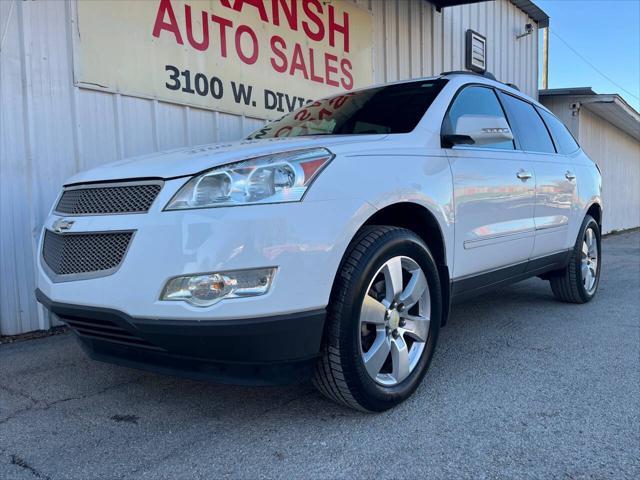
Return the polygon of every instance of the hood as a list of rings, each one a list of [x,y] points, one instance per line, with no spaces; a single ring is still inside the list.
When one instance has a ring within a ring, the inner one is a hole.
[[[192,175],[205,170],[226,164],[251,158],[285,151],[317,147],[327,147],[335,153],[344,146],[383,139],[387,135],[345,135],[343,136],[315,136],[288,138],[274,138],[258,140],[243,140],[232,142],[204,145],[161,152],[126,159],[110,163],[78,174],[66,181],[64,185],[103,181],[148,178],[161,178],[166,179]]]

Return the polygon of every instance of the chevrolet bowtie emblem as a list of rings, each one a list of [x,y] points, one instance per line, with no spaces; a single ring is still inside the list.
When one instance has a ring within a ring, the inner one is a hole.
[[[69,220],[62,218],[64,219],[59,219],[54,222],[52,226],[53,230],[57,233],[61,233],[70,229],[74,223],[74,220]]]

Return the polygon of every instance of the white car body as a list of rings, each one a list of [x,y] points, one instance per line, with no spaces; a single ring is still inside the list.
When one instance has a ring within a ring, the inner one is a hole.
[[[163,182],[161,191],[146,214],[68,216],[52,211],[43,228],[52,232],[60,218],[74,221],[68,232],[136,231],[124,259],[115,272],[105,276],[69,280],[52,278],[39,254],[38,297],[48,305],[73,305],[118,312],[147,324],[161,320],[207,324],[324,311],[329,301],[334,280],[347,247],[361,227],[386,209],[410,206],[413,212],[421,211],[440,231],[442,247],[439,262],[449,298],[482,291],[488,286],[541,273],[574,246],[584,216],[595,208],[600,212],[601,199],[599,170],[580,148],[572,155],[548,154],[463,146],[441,148],[442,120],[455,94],[466,84],[487,85],[532,102],[516,89],[480,76],[453,74],[415,129],[407,134],[326,136],[237,141],[232,143],[185,148],[116,162],[77,175],[67,181],[68,186],[153,179]],[[192,175],[219,166],[268,154],[316,147],[326,148],[336,156],[316,178],[301,202],[165,211],[166,205]],[[264,268],[277,267],[272,286],[264,296],[226,299],[207,307],[160,299],[165,284],[173,277],[198,273]],[[524,170],[532,175],[526,180],[517,177]]]

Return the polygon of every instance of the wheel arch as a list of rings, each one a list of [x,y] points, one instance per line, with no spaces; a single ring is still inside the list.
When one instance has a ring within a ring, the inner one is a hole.
[[[414,232],[428,245],[438,265],[447,266],[446,246],[442,230],[435,216],[428,208],[413,202],[402,202],[389,205],[377,211],[367,219],[362,226],[377,225],[386,225],[405,228]]]
[[[450,306],[451,290],[449,266],[447,260],[447,248],[443,230],[435,215],[425,206],[412,202],[398,202],[383,207],[368,217],[353,236],[354,239],[363,227],[374,225],[384,225],[405,228],[412,231],[422,239],[429,248],[437,264],[443,298],[443,313],[441,325],[445,324],[448,318]]]
[[[586,211],[586,215],[589,215],[594,218],[600,229],[602,232],[602,207],[599,203],[595,202],[590,205]]]

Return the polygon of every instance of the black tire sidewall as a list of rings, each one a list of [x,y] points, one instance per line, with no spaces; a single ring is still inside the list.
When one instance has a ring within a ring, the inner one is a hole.
[[[601,266],[602,266],[601,241],[601,235],[599,226],[595,219],[588,214],[583,221],[581,228],[580,233],[576,242],[572,267],[576,269],[576,276],[579,280],[576,286],[581,299],[585,302],[590,301],[596,294],[599,286]],[[584,286],[581,269],[582,249],[585,233],[590,228],[593,230],[595,235],[598,254],[598,259],[596,271],[596,283],[592,293],[588,293]]]
[[[347,358],[351,368],[345,369],[346,380],[357,401],[368,410],[377,411],[385,410],[401,402],[413,393],[426,373],[436,346],[442,314],[442,298],[437,266],[428,248],[421,239],[411,232],[398,229],[389,232],[375,242],[358,263],[358,268],[352,274],[355,280],[346,294],[341,313],[340,311],[342,344],[344,350],[342,356]],[[407,379],[395,386],[385,387],[376,383],[365,370],[360,351],[360,334],[359,319],[362,302],[373,277],[387,260],[397,256],[404,256],[414,259],[422,269],[427,279],[431,300],[431,319],[428,339],[420,360]]]

